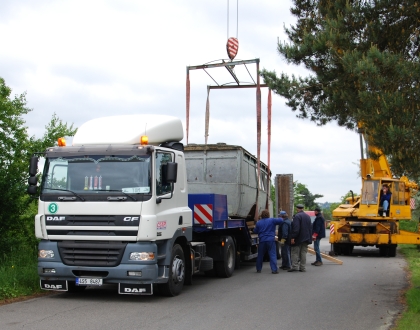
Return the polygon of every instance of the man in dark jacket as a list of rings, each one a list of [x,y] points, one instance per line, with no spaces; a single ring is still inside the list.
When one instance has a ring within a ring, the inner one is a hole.
[[[254,233],[258,234],[259,239],[258,254],[256,264],[257,273],[261,273],[263,262],[263,257],[267,251],[270,259],[270,266],[273,274],[278,274],[277,262],[277,258],[275,236],[276,225],[282,225],[284,220],[277,218],[270,218],[269,210],[263,210],[261,214],[261,219],[257,222],[253,231]]]
[[[278,236],[280,241],[281,251],[282,267],[281,265],[280,269],[287,270],[291,269],[290,243],[291,237],[291,222],[286,211],[282,211],[278,214],[283,220],[283,225],[279,226],[279,234]]]
[[[305,272],[306,270],[306,256],[308,248],[308,245],[312,243],[312,229],[311,220],[310,216],[306,214],[303,210],[304,207],[301,203],[296,206],[297,210],[297,214],[293,218],[291,229],[291,250],[292,268],[287,272],[292,272],[296,271]]]
[[[313,223],[312,230],[312,238],[314,242],[314,249],[316,253],[316,261],[311,265],[320,266],[323,264],[320,252],[320,240],[326,236],[325,233],[325,220],[322,215],[321,211],[319,207],[315,208],[315,213],[316,217]]]

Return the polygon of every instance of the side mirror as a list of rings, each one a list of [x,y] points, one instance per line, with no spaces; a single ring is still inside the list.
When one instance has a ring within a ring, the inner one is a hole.
[[[38,157],[34,156],[32,156],[30,160],[29,173],[30,176],[36,176],[36,175],[38,171]]]
[[[28,183],[29,185],[27,189],[27,193],[31,195],[36,195],[37,193],[37,177],[36,177],[38,170],[38,157],[34,156],[32,156],[30,160],[29,172],[30,178],[29,176]]]
[[[37,186],[35,185],[30,185],[29,187],[28,185],[27,192],[30,195],[36,195],[37,193]]]
[[[169,162],[161,167],[163,167],[163,180],[165,184],[171,183],[175,183],[177,180],[177,166],[178,164],[173,162]]]
[[[31,187],[32,185],[36,186],[37,184],[37,177],[35,176],[31,176],[30,178],[29,176],[28,183]]]

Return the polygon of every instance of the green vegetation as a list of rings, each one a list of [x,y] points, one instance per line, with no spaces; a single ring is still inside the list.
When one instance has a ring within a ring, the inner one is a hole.
[[[0,190],[2,194],[2,206],[0,210],[0,299],[11,298],[36,293],[39,289],[39,279],[37,273],[37,240],[34,234],[33,223],[37,208],[36,200],[29,197],[26,193],[27,187],[29,160],[34,152],[43,152],[47,146],[55,145],[58,137],[73,136],[77,130],[63,122],[54,114],[50,122],[46,125],[44,137],[38,139],[28,134],[23,116],[32,111],[26,106],[26,93],[11,97],[11,90],[0,76]]]
[[[403,253],[407,262],[410,275],[410,286],[404,295],[407,307],[407,308],[397,323],[396,330],[412,330],[417,329],[420,322],[420,248],[416,245],[399,245],[399,251]],[[400,229],[416,232],[417,231],[418,221],[400,221]]]
[[[323,195],[317,194],[312,194],[309,190],[305,184],[300,183],[297,181],[293,182],[294,188],[294,201],[295,205],[299,204],[303,204],[306,210],[315,210],[313,209],[319,206],[316,202],[315,204],[315,199],[323,197]]]
[[[35,245],[31,247],[25,246],[20,248],[12,247],[8,251],[4,251],[2,255],[0,255],[0,300],[19,297],[33,294],[41,291],[39,287],[39,277],[37,273],[37,260],[36,256],[37,252],[37,246]]]
[[[403,313],[402,317],[398,320],[396,330],[406,330],[417,329],[420,322],[420,251],[416,245],[400,245],[400,252],[402,252],[407,260],[409,272],[411,273],[410,283],[410,287],[405,293],[405,298],[407,306],[407,310]]]

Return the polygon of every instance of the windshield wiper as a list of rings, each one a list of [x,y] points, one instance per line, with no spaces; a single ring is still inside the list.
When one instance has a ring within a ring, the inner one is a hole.
[[[83,201],[85,201],[85,198],[84,198],[73,191],[71,190],[64,189],[50,188],[43,188],[46,189],[50,190],[65,191],[70,192],[74,194],[75,196],[79,198]]]
[[[117,192],[123,193],[126,196],[130,198],[134,201],[137,201],[137,199],[121,190],[105,190],[101,189],[103,190],[95,190],[98,191],[105,191],[110,192],[108,191]]]

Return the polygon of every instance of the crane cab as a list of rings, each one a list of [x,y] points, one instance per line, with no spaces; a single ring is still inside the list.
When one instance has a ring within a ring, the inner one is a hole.
[[[403,219],[411,219],[411,213],[409,200],[410,198],[410,194],[404,182],[396,179],[370,178],[369,177],[363,181],[362,191],[359,208],[358,217],[367,218],[375,217],[376,218],[395,218],[400,220]],[[381,202],[382,188],[385,184],[388,187],[391,194],[390,203],[388,210],[384,212]]]

